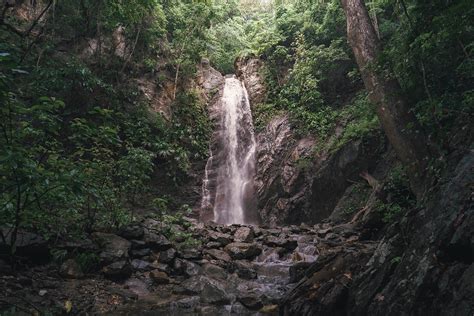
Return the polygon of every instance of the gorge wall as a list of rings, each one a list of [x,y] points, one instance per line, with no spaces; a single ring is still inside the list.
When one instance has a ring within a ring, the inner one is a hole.
[[[370,173],[377,172],[379,176],[384,177],[386,170],[383,165],[377,166],[386,150],[385,140],[379,133],[361,140],[350,141],[335,151],[328,150],[319,140],[312,136],[298,136],[287,112],[272,117],[263,130],[256,133],[257,143],[257,168],[256,185],[259,211],[263,223],[271,226],[284,224],[315,223],[322,221],[332,215],[336,219],[341,217],[341,207],[337,208],[338,203],[347,200],[353,190],[353,185],[361,181],[359,174],[366,171]],[[248,89],[251,104],[254,109],[265,100],[266,89],[263,78],[260,73],[264,63],[254,57],[237,59],[235,64],[237,73]],[[339,136],[344,126],[340,125],[336,130],[335,134],[330,141],[335,141]],[[369,190],[367,185],[363,190]]]

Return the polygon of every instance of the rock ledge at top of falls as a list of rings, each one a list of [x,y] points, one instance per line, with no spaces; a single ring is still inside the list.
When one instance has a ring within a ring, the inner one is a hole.
[[[265,101],[266,95],[266,87],[264,83],[264,80],[260,73],[263,63],[260,59],[253,57],[243,57],[241,58],[237,58],[234,65],[236,72],[237,76],[243,81],[247,89],[252,107]]]
[[[224,85],[225,78],[222,74],[211,66],[208,59],[203,59],[198,69],[198,84],[204,89],[208,96],[212,95],[214,93]]]

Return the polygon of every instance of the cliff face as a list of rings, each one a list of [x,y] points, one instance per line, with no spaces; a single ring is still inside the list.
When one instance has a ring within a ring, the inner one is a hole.
[[[405,215],[400,221],[386,227],[382,233],[380,240],[373,242],[365,241],[360,238],[334,247],[331,252],[322,252],[316,263],[310,266],[301,280],[286,296],[282,304],[281,314],[288,315],[472,315],[474,300],[474,251],[473,244],[474,210],[472,206],[472,184],[474,180],[474,156],[472,151],[465,153],[459,163],[448,172],[442,180],[443,184],[430,195],[427,205],[414,210]],[[335,232],[337,227],[327,230],[327,234]],[[336,271],[329,275],[329,271]]]
[[[258,207],[263,224],[274,226],[275,225],[307,223],[317,223],[329,217],[350,186],[356,181],[360,181],[359,172],[376,170],[377,162],[385,150],[384,139],[378,135],[374,135],[363,140],[351,141],[335,151],[329,152],[312,136],[298,137],[287,114],[281,114],[271,119],[264,129],[256,134],[257,142],[257,170],[256,183],[258,203]],[[246,85],[253,108],[264,102],[266,90],[263,79],[260,73],[263,63],[254,57],[236,60],[237,73]]]
[[[380,132],[359,140],[351,141],[331,152],[323,150],[317,139],[309,137],[303,138],[297,136],[287,114],[283,114],[273,118],[258,135],[257,187],[260,213],[265,225],[283,225],[295,223],[317,223],[319,258],[295,278],[299,280],[280,302],[280,315],[471,315],[474,304],[474,247],[474,211],[472,200],[474,157],[472,151],[459,149],[446,158],[450,163],[438,185],[432,189],[424,204],[413,208],[398,220],[386,223],[382,221],[376,207],[377,199],[388,198],[378,196],[377,185],[383,186],[388,172],[397,161]],[[257,73],[262,63],[250,59],[237,62],[238,72],[248,88],[253,100],[265,101],[263,83]],[[371,183],[371,188],[359,175],[369,179],[368,174],[379,180],[378,184]],[[334,137],[345,127],[341,124],[336,130]],[[458,139],[462,131],[452,137]],[[352,236],[353,230],[359,232]],[[325,248],[325,242],[331,245]]]

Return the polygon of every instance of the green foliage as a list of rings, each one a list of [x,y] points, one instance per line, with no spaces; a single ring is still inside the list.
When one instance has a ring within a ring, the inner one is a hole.
[[[246,40],[244,27],[245,21],[240,17],[234,17],[216,25],[211,28],[208,33],[208,56],[215,68],[223,73],[229,74],[234,72],[234,61],[247,47],[247,40]]]
[[[383,222],[390,223],[397,219],[407,211],[416,206],[416,199],[410,189],[408,177],[403,167],[399,165],[392,169],[384,186],[383,189],[387,197],[387,202],[385,203],[379,202],[378,209],[382,216]]]
[[[91,252],[82,252],[84,253],[79,253],[74,259],[78,264],[81,268],[82,271],[86,273],[90,272],[96,269],[99,264],[100,260],[99,256],[95,253]]]
[[[375,132],[375,131],[379,129],[379,122],[375,112],[374,106],[369,101],[365,93],[362,93],[356,96],[356,97],[350,105],[342,109],[340,116],[340,120],[346,122],[342,134],[332,146],[335,150],[352,140],[360,139]]]
[[[264,103],[262,104],[258,104],[253,106],[253,119],[254,127],[257,132],[261,131],[265,128],[272,118],[278,115],[283,113],[282,111],[277,109],[273,104]]]
[[[129,80],[124,74],[138,72],[140,57],[147,61],[142,65],[146,71],[154,72],[165,61],[185,81],[194,75],[195,65],[205,49],[205,32],[212,14],[207,3],[171,2],[166,5],[154,0],[114,1],[86,1],[63,1],[56,4],[54,11],[54,23],[50,23],[48,13],[42,26],[43,37],[29,47],[30,43],[0,29],[0,88],[1,118],[9,118],[0,122],[0,221],[11,228],[36,230],[47,238],[58,235],[79,236],[90,231],[118,227],[130,221],[134,215],[130,210],[139,206],[148,207],[152,176],[158,171],[164,176],[158,185],[171,188],[186,177],[192,160],[203,158],[207,153],[210,126],[205,109],[194,91],[182,93],[178,85],[172,120],[168,121],[159,115],[150,113],[133,80]],[[81,37],[92,37],[97,48],[90,48],[91,58],[85,58],[80,54],[57,54],[57,44],[64,42],[74,42]],[[116,40],[125,47],[120,56],[111,42]],[[21,22],[9,16],[9,23],[22,28]],[[161,81],[168,80],[166,74],[160,73]]]
[[[158,211],[157,219],[159,220],[161,232],[170,240],[178,244],[178,248],[186,248],[199,246],[202,242],[199,240],[194,238],[192,232],[188,231],[192,224],[184,217],[191,215],[192,210],[189,205],[183,204],[177,211],[172,213],[167,210],[163,210],[162,204],[164,203],[168,204],[168,200],[159,198],[156,200],[158,207],[154,209]]]

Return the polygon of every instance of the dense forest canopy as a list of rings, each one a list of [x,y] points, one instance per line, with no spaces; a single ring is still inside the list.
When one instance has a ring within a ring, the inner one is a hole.
[[[1,104],[0,169],[0,223],[14,230],[26,228],[40,232],[47,237],[90,232],[96,229],[119,226],[132,220],[136,208],[152,209],[163,214],[169,211],[189,211],[189,205],[183,205],[169,194],[185,180],[193,163],[206,158],[211,127],[204,104],[190,84],[202,59],[207,58],[213,67],[225,74],[234,73],[234,59],[256,56],[265,62],[264,73],[268,91],[265,102],[254,106],[256,129],[262,128],[268,119],[280,111],[288,111],[300,135],[311,134],[318,137],[320,145],[333,150],[350,140],[380,131],[378,119],[363,87],[359,71],[346,38],[346,20],[339,0],[256,1],[118,0],[42,0],[19,8],[11,1],[3,1],[0,22],[0,100]],[[448,130],[467,127],[472,116],[473,97],[473,32],[474,9],[470,0],[430,1],[408,0],[393,1],[376,0],[365,2],[383,49],[373,68],[398,80],[413,112],[440,154],[453,150]],[[152,80],[161,91],[169,90],[172,113],[165,115],[150,110],[149,102],[137,88],[137,81]],[[327,142],[340,121],[346,122],[346,127],[336,142]],[[443,159],[429,162],[434,175],[442,168]],[[400,196],[399,204],[403,206],[407,197]],[[408,186],[401,175],[400,186]]]

